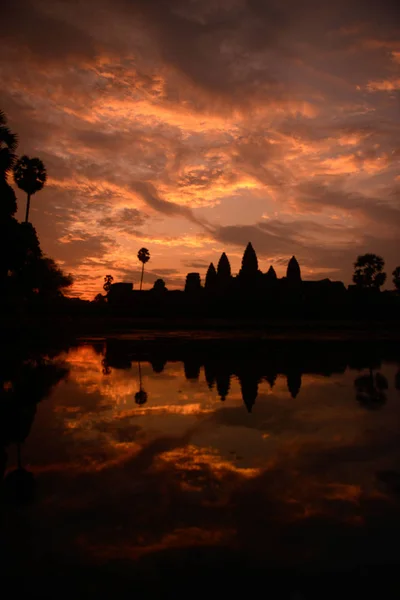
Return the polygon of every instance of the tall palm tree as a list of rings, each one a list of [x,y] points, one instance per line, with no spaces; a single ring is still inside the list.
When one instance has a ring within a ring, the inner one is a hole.
[[[143,277],[144,273],[144,264],[150,260],[150,255],[149,251],[145,248],[141,248],[138,252],[137,256],[140,262],[141,260],[142,264],[142,269],[140,285],[140,290],[142,290]]]
[[[46,181],[47,177],[46,169],[42,161],[37,158],[30,158],[25,155],[18,159],[14,168],[14,180],[18,187],[27,193],[27,200],[25,222],[28,222],[30,206],[30,200],[31,196],[42,189]]]
[[[0,109],[0,178],[6,179],[7,174],[12,168],[16,158],[15,151],[17,147],[18,141],[17,135],[11,132],[11,131],[7,125],[7,119],[4,112]]]

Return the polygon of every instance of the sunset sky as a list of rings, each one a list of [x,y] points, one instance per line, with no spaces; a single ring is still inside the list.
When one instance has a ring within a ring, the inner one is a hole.
[[[400,6],[397,0],[215,0],[13,0],[1,7],[0,66],[0,106],[7,114],[11,128],[19,134],[19,154],[41,157],[48,169],[48,185],[32,199],[31,219],[39,234],[43,249],[76,278],[72,294],[91,298],[102,289],[104,275],[110,273],[116,281],[133,281],[138,288],[140,265],[136,257],[139,247],[147,247],[152,255],[145,274],[145,288],[162,276],[169,288],[182,287],[188,270],[205,274],[207,266],[225,250],[236,273],[247,241],[253,242],[263,272],[273,263],[279,276],[283,275],[288,259],[295,253],[305,278],[351,280],[352,264],[358,254],[369,251],[383,255],[388,275],[400,262]],[[25,197],[18,189],[19,218],[24,217]]]

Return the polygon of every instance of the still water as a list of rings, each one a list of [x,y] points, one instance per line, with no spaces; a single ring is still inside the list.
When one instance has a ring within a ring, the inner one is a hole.
[[[243,343],[207,341],[182,343],[100,340],[39,352],[7,349],[2,354],[0,436],[3,473],[1,515],[3,564],[10,574],[22,571],[37,579],[39,572],[71,576],[74,568],[122,574],[147,573],[148,582],[183,569],[229,564],[229,578],[260,568],[291,573],[365,572],[400,563],[400,353],[395,346],[342,343]]]

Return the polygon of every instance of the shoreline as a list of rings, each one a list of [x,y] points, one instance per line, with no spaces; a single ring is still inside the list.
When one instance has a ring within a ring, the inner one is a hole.
[[[400,321],[358,321],[320,320],[312,321],[292,320],[279,321],[263,320],[193,319],[127,318],[114,318],[110,319],[98,318],[21,318],[17,320],[0,319],[0,326],[3,343],[22,342],[37,339],[58,339],[88,341],[99,341],[110,338],[142,341],[173,340],[210,340],[222,339],[241,340],[332,341],[400,341]]]

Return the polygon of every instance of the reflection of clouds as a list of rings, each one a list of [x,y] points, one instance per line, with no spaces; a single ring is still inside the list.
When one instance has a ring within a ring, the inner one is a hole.
[[[214,389],[210,391],[201,368],[199,382],[186,382],[182,363],[165,364],[167,379],[154,373],[150,363],[142,363],[143,383],[150,399],[144,407],[135,406],[134,395],[138,388],[137,370],[112,369],[109,376],[102,376],[101,355],[89,346],[72,350],[64,357],[71,371],[68,381],[56,387],[47,402],[41,404],[26,450],[41,491],[40,502],[32,508],[41,543],[49,545],[56,556],[75,557],[96,562],[118,558],[127,560],[199,546],[231,546],[255,558],[284,565],[314,556],[330,559],[333,539],[341,549],[346,539],[345,557],[385,555],[388,549],[365,543],[369,523],[378,515],[383,525],[400,532],[399,518],[393,518],[397,464],[400,460],[397,392],[394,387],[397,365],[383,365],[381,370],[389,382],[388,400],[382,410],[374,412],[362,410],[354,398],[354,370],[330,377],[304,375],[301,392],[295,402],[288,394],[286,376],[279,376],[273,389],[263,380],[251,416],[245,411],[237,378],[232,377],[230,394],[223,405]],[[49,530],[63,530],[63,535],[49,543]]]

